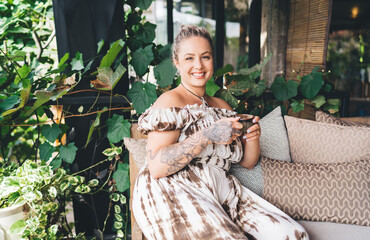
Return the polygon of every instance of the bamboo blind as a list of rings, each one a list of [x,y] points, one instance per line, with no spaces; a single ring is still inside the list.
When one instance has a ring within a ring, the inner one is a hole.
[[[319,66],[324,69],[326,65],[326,58],[328,39],[328,35],[330,23],[332,0],[290,0],[290,12],[286,58],[286,75],[289,77],[293,70],[297,72],[300,68],[301,72],[301,76],[310,72],[317,66]]]

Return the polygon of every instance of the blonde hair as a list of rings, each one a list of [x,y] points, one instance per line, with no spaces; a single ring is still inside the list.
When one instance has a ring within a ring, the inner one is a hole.
[[[186,25],[182,25],[179,32],[176,37],[172,46],[172,60],[178,60],[178,55],[177,55],[179,48],[181,42],[191,37],[201,37],[206,39],[209,43],[211,47],[212,55],[213,53],[213,47],[212,40],[210,34],[205,28],[196,26]]]

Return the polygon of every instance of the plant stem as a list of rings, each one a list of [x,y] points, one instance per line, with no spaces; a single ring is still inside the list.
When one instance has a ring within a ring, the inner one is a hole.
[[[84,172],[101,164],[107,161],[109,161],[109,159],[104,159],[106,160],[103,160],[93,165],[78,172],[72,174],[72,176],[74,176]]]

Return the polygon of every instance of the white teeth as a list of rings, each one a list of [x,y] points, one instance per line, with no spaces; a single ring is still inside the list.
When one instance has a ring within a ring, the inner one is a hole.
[[[197,74],[199,73],[193,73],[192,75],[196,76],[194,77],[199,77],[204,75],[206,73]]]

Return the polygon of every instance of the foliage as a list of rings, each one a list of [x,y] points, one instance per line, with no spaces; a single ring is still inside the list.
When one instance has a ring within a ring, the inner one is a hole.
[[[71,228],[65,220],[65,202],[60,201],[65,195],[69,195],[75,193],[87,193],[91,191],[91,188],[97,186],[97,180],[92,180],[86,183],[84,177],[76,175],[67,174],[65,170],[61,168],[54,172],[51,167],[44,162],[35,162],[28,160],[14,170],[1,178],[0,187],[0,203],[1,207],[20,205],[26,205],[29,209],[28,218],[25,220],[20,220],[14,223],[10,229],[11,233],[16,234],[22,234],[22,238],[33,239],[56,239],[64,234],[72,236]]]
[[[324,80],[324,73],[317,67],[310,73],[300,77],[299,71],[288,78],[281,75],[275,78],[270,88],[267,87],[265,80],[259,80],[262,69],[269,60],[271,55],[269,55],[261,63],[249,68],[241,69],[240,73],[230,74],[234,69],[228,65],[223,68],[216,71],[214,76],[217,78],[223,77],[225,80],[224,88],[217,91],[215,95],[223,99],[231,105],[238,113],[250,113],[256,115],[264,116],[276,106],[281,104],[286,113],[291,109],[295,113],[303,111],[306,103],[312,103],[315,107],[335,115],[339,111],[340,101],[324,97],[335,90],[328,80]]]

